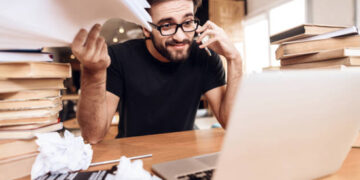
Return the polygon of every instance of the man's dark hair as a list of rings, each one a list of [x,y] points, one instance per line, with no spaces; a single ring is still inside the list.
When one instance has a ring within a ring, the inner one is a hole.
[[[196,13],[197,9],[201,6],[202,2],[202,0],[192,0],[194,5],[194,13]],[[169,0],[147,0],[150,5],[153,5],[157,3],[168,1],[171,1]],[[149,9],[146,10],[149,12]]]

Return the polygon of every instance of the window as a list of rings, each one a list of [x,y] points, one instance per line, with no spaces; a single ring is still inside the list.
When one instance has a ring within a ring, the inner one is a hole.
[[[275,66],[279,66],[280,62],[275,59],[275,52],[278,46],[274,45],[270,45],[269,39],[270,35],[275,34],[295,26],[303,24],[306,22],[306,0],[290,0],[282,4],[275,6],[268,6],[270,7],[252,18],[245,21],[244,33],[245,33],[244,43],[245,51],[245,73],[261,72],[264,67]]]

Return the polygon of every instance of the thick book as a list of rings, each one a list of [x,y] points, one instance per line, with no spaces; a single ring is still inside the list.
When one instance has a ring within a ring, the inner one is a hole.
[[[62,106],[60,105],[56,106],[58,107],[52,108],[35,109],[29,110],[10,111],[0,111],[0,123],[1,125],[1,121],[6,120],[18,119],[25,118],[32,118],[43,117],[47,117],[55,115],[60,111],[62,110]]]
[[[288,42],[283,42],[286,43],[291,43],[298,42],[309,41],[325,39],[336,37],[351,35],[358,35],[358,28],[354,26],[334,31],[323,34],[318,35],[302,39]]]
[[[299,56],[308,54],[312,54],[317,53],[321,51],[328,50],[339,49],[349,47],[360,47],[360,36],[358,35],[353,35],[351,36],[340,37],[318,40],[312,41],[308,41],[295,43],[291,43],[281,44],[276,51],[276,59],[283,59],[291,57]]]
[[[151,27],[148,22],[152,21],[151,17],[145,9],[151,7],[146,0],[108,0],[104,1],[72,0],[37,0],[35,1],[21,1],[21,7],[18,1],[7,1],[2,4],[1,8],[0,49],[37,49],[43,47],[58,47],[69,46],[77,32],[82,28],[89,30],[95,23],[104,24],[108,19],[116,17],[142,26],[151,31]],[[61,28],[57,27],[61,24]],[[83,7],[86,3],[86,8]]]
[[[279,44],[283,42],[291,41],[322,34],[339,30],[346,28],[347,27],[341,26],[336,26],[318,25],[308,24],[304,24],[299,26],[298,26],[273,35],[270,38],[270,43],[273,44]]]
[[[29,90],[25,91],[22,91],[6,93],[0,93],[0,101],[5,101],[22,100],[20,101],[29,100],[34,100],[46,98],[53,98],[60,97],[60,90]]]
[[[60,98],[59,97],[57,98],[47,98],[32,100],[10,100],[0,101],[0,111],[22,110],[36,109],[47,108],[53,108],[58,106],[62,104],[62,102]]]
[[[280,68],[281,70],[290,69],[316,69],[341,68],[341,66],[360,66],[360,58],[358,57],[344,57],[346,58],[341,58],[323,61],[314,62],[308,63],[297,64],[282,66]]]
[[[36,153],[38,150],[38,146],[35,142],[35,140],[0,140],[0,161],[8,160],[9,159],[13,159],[22,155],[26,155],[32,153]]]
[[[42,79],[0,79],[0,93],[4,93],[21,91],[28,90],[36,90],[41,89],[45,90],[54,89],[60,90],[58,89],[64,89],[63,79],[52,79],[54,78],[49,79],[45,78],[40,78]]]
[[[50,123],[54,123],[59,122],[59,117],[58,113],[52,115],[52,113],[48,113],[51,114],[46,116],[41,117],[25,118],[21,118],[23,117],[18,118],[4,119],[0,120],[0,127],[8,127],[12,126],[14,127],[20,125],[40,125]]]
[[[1,174],[0,178],[6,180],[21,178],[27,176],[31,174],[31,170],[33,163],[34,163],[38,153],[32,153],[30,154],[24,155],[13,159],[9,159],[1,161],[0,162],[0,166]]]
[[[44,133],[51,132],[63,129],[63,125],[60,121],[60,123],[51,124],[31,129],[21,130],[18,129],[14,130],[1,130],[0,133],[0,139],[30,139],[34,138],[37,133]]]
[[[37,52],[23,52],[5,51],[0,51],[0,62],[49,62],[53,61],[52,56],[53,55],[49,53]]]
[[[63,79],[72,77],[71,76],[71,67],[69,63],[59,63],[37,62],[12,62],[14,63],[5,62],[3,63],[0,63],[0,78],[65,78]]]
[[[343,48],[341,49],[327,50],[319,52],[314,54],[299,56],[283,59],[281,59],[281,65],[285,65],[298,64],[312,62],[322,61],[331,59],[347,57],[353,56],[351,57],[360,57],[360,48]]]

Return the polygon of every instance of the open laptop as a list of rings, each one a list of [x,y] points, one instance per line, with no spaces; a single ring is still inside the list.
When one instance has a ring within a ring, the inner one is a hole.
[[[360,72],[320,71],[290,71],[286,72],[271,72],[247,76],[241,81],[241,85],[237,93],[235,105],[233,109],[221,153],[217,154],[210,154],[152,165],[152,169],[156,174],[165,179],[210,179],[214,171],[213,179],[217,180],[230,179],[312,179],[322,177],[335,172],[340,168],[358,134],[360,122]]]

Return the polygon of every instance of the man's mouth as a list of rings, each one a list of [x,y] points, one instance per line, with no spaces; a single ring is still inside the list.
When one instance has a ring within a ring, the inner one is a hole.
[[[187,44],[188,43],[178,43],[174,44],[170,44],[168,45],[169,47],[177,50],[181,50],[185,49],[185,48]]]

